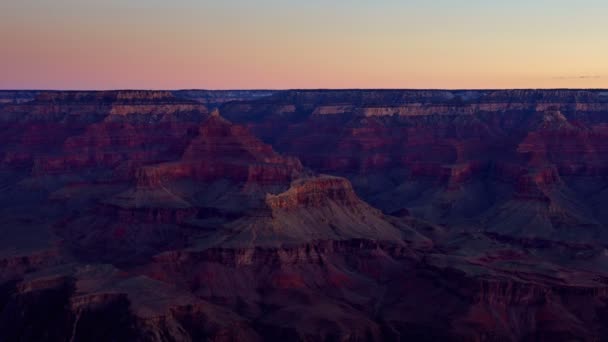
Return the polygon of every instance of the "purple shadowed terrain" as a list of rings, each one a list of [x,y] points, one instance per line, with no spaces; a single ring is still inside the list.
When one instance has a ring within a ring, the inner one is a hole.
[[[504,90],[448,91],[433,90],[131,91],[93,92],[3,91],[0,99],[0,341],[59,341],[324,340],[354,341],[461,340],[471,341],[602,340],[608,333],[608,90]]]

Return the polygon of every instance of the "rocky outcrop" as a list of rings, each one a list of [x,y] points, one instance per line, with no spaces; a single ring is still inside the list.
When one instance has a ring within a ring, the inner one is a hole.
[[[4,90],[6,91],[0,91],[0,105],[7,104],[17,104],[31,101],[35,99],[39,92],[39,91],[18,90],[10,91]]]
[[[294,183],[287,192],[276,195],[269,194],[266,199],[266,203],[273,209],[284,210],[289,210],[303,208],[319,208],[328,204],[328,201],[332,201],[342,205],[349,206],[355,205],[359,202],[349,182],[345,179],[334,177],[321,177],[308,180],[300,180]]]
[[[251,135],[245,127],[233,125],[221,117],[216,112],[199,126],[197,137],[190,141],[179,161],[144,167],[139,170],[136,176],[138,186],[158,186],[163,182],[168,182],[179,179],[188,179],[204,182],[212,182],[219,179],[225,179],[251,186],[283,185],[288,183],[302,172],[302,167],[298,160],[291,158],[285,158],[277,154],[269,145],[261,143]]]
[[[246,101],[256,99],[267,97],[273,95],[277,91],[269,90],[200,90],[192,89],[190,90],[181,90],[171,92],[177,97],[192,100],[199,102],[210,108],[217,107],[225,103],[232,102]]]
[[[226,249],[201,252],[171,252],[159,256],[149,272],[160,279],[176,279],[193,289],[203,298],[215,298],[253,317],[260,314],[251,303],[262,302],[271,305],[275,299],[281,301],[281,309],[265,311],[264,314],[279,320],[272,323],[262,318],[264,324],[280,324],[296,335],[309,334],[315,338],[327,333],[345,336],[346,330],[340,323],[346,316],[362,328],[350,333],[356,335],[368,333],[371,340],[397,340],[401,338],[421,338],[425,337],[476,340],[487,338],[509,340],[548,336],[555,338],[592,338],[601,334],[602,326],[593,319],[600,319],[604,309],[583,309],[587,305],[604,308],[606,289],[601,282],[582,284],[564,283],[557,279],[543,278],[524,280],[536,276],[523,270],[489,275],[482,270],[470,270],[452,261],[447,267],[430,259],[413,261],[411,251],[384,244],[376,244],[362,239],[337,243],[317,243],[298,248],[262,248],[238,250]],[[317,325],[292,317],[290,322],[279,319],[279,314],[305,312],[308,316],[334,322],[315,331],[307,330]],[[328,293],[351,293],[356,292],[357,296],[340,295],[340,305],[335,307],[327,303],[317,309],[305,310],[301,306],[317,308],[319,298]],[[366,306],[359,306],[370,296],[377,291],[383,294]],[[262,297],[255,289],[265,289]],[[428,305],[419,306],[420,300]],[[331,315],[324,315],[331,308]],[[245,281],[249,286],[240,286]]]
[[[29,101],[14,100],[0,105],[0,303],[0,340],[240,340],[602,340],[608,333],[605,327],[607,312],[606,223],[606,109],[608,93],[601,91],[502,91],[297,90],[280,92],[194,91],[35,92]],[[223,108],[209,113],[202,103]],[[10,94],[4,97],[25,98],[27,94]]]
[[[217,238],[226,246],[242,247],[261,246],[279,246],[304,244],[313,241],[341,241],[355,239],[366,239],[392,242],[396,245],[400,245],[406,240],[419,248],[427,248],[432,245],[431,241],[407,225],[393,220],[359,199],[346,179],[325,176],[295,180],[286,192],[275,194],[267,194],[264,205],[258,211],[257,215],[237,220],[229,225],[230,235],[220,232]]]
[[[486,218],[507,207],[529,205],[529,215],[536,216],[538,201],[548,203],[552,223],[545,226],[561,225],[554,220],[559,216],[574,218],[582,226],[605,218],[592,212],[597,208],[594,191],[582,183],[592,183],[601,188],[608,186],[603,176],[607,165],[604,138],[608,109],[608,93],[600,90],[513,90],[447,91],[405,90],[341,90],[315,91],[295,90],[278,93],[267,98],[223,105],[223,112],[230,120],[248,125],[254,133],[270,143],[279,151],[298,157],[304,165],[316,171],[347,177],[365,200],[389,213],[406,210],[414,215],[442,224],[487,225]],[[297,109],[292,113],[284,113],[281,108],[292,105]],[[518,222],[522,225],[529,217],[522,214]],[[526,211],[513,209],[513,215]],[[559,240],[567,237],[553,234]],[[597,225],[592,223],[594,234]]]
[[[0,338],[9,340],[16,339],[33,340],[43,338],[50,338],[54,340],[86,340],[97,339],[147,341],[162,341],[167,339],[184,340],[194,340],[202,338],[213,340],[232,339],[258,340],[259,336],[244,319],[229,311],[195,298],[162,283],[145,277],[123,278],[110,267],[106,266],[94,267],[89,266],[76,269],[70,276],[48,277],[35,277],[21,282],[9,301],[3,308],[0,318]],[[36,328],[31,331],[28,327]]]
[[[119,165],[131,162],[136,165],[174,159],[180,155],[200,122],[208,115],[206,107],[193,101],[176,98],[170,92],[156,91],[108,91],[104,92],[40,92],[33,101],[20,104],[7,105],[0,109],[0,140],[5,146],[0,156],[3,164],[28,168],[35,174],[67,173],[94,168],[116,169]],[[132,169],[121,172],[133,173]]]

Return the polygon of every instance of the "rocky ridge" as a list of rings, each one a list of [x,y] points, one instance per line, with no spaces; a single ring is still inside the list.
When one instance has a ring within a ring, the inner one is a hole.
[[[603,148],[605,91],[280,91],[251,99],[248,94],[209,93],[210,98],[226,98],[219,113],[174,92],[135,91],[43,93],[29,103],[14,101],[0,107],[0,205],[0,228],[5,238],[0,245],[0,340],[166,340],[534,340],[599,339],[605,335],[608,268],[603,233],[604,165]]]

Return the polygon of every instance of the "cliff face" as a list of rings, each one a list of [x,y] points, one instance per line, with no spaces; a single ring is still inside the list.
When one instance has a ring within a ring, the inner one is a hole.
[[[0,141],[4,146],[0,155],[3,164],[25,168],[39,174],[78,172],[83,169],[100,168],[115,168],[121,164],[128,168],[128,163],[140,163],[176,158],[181,152],[188,136],[208,114],[206,108],[196,102],[175,98],[169,92],[147,91],[112,91],[108,92],[41,92],[34,100],[21,104],[4,106],[0,111],[0,130],[2,134]]]
[[[164,181],[183,178],[201,181],[213,181],[219,179],[223,179],[239,182],[261,185],[287,184],[303,170],[298,160],[291,158],[284,158],[273,151],[269,145],[263,144],[253,137],[245,127],[233,125],[224,119],[216,115],[212,115],[203,122],[198,128],[197,136],[189,141],[179,161],[148,166],[140,170],[137,176],[138,186],[155,186]]]
[[[232,102],[245,101],[267,97],[273,95],[277,91],[267,90],[200,90],[193,89],[189,90],[181,90],[171,92],[177,97],[192,100],[199,102],[210,108],[217,107],[225,103]]]
[[[605,143],[608,118],[608,91],[565,90],[455,91],[342,90],[337,91],[287,91],[262,99],[223,105],[223,112],[230,120],[248,125],[256,134],[282,152],[299,157],[304,165],[317,171],[348,177],[364,199],[388,213],[404,210],[437,223],[479,225],[496,231],[504,222],[492,221],[497,211],[518,207],[510,218],[499,216],[511,226],[525,224],[531,216],[544,220],[542,228],[534,224],[520,229],[528,234],[567,240],[572,237],[567,231],[560,232],[563,226],[578,226],[589,239],[604,238],[604,216],[597,211],[597,199],[603,196],[598,190],[608,185],[603,177],[608,163]],[[583,184],[596,184],[595,191]]]
[[[22,90],[8,91],[0,91],[0,105],[11,104],[16,104],[31,101],[39,94],[39,91],[32,91]]]
[[[328,201],[333,201],[347,206],[351,206],[357,204],[358,200],[350,184],[347,180],[333,177],[325,177],[308,181],[302,181],[292,185],[289,190],[281,194],[268,196],[266,201],[271,208],[281,210],[291,210],[303,207],[309,207],[318,208],[327,205]]]
[[[601,91],[323,91],[147,91],[6,93],[1,98],[13,98],[0,106],[0,340],[236,340],[243,341],[272,340],[601,340],[606,334],[608,284],[605,187],[608,93]],[[210,113],[204,104],[223,107]]]

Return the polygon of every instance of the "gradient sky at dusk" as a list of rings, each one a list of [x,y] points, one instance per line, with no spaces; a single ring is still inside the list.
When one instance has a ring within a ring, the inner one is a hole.
[[[604,0],[513,0],[509,1],[481,0],[310,0],[306,1],[286,0],[163,0],[1,0],[0,6],[0,89],[88,89],[141,88],[158,89],[195,88],[221,89],[242,88],[532,88],[560,87],[608,88],[608,2]]]

